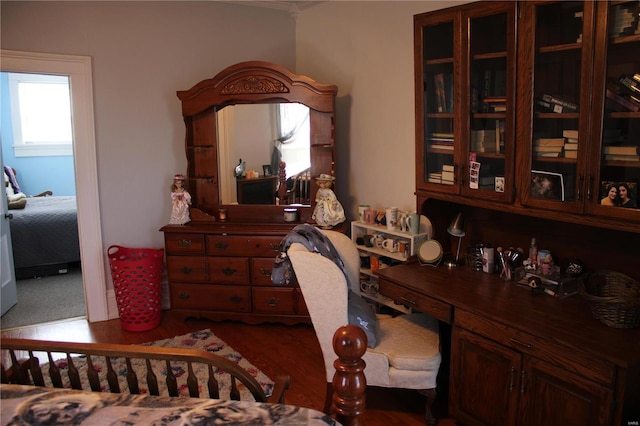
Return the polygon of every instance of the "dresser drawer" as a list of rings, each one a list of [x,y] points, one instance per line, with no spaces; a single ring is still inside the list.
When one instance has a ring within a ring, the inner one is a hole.
[[[278,314],[308,314],[304,300],[301,293],[295,289],[291,288],[281,288],[253,287],[252,292],[253,309],[255,313]]]
[[[251,281],[252,285],[273,286],[271,275],[274,263],[274,258],[250,258],[251,277]]]
[[[593,379],[609,387],[613,386],[615,374],[615,367],[611,364],[588,355],[561,345],[555,344],[544,338],[527,333],[518,329],[480,316],[458,308],[456,312],[455,325],[463,328],[490,339],[523,353],[532,355],[551,364],[555,364],[565,369]]]
[[[283,237],[279,236],[235,236],[223,235],[208,235],[206,239],[206,251],[208,255],[225,256],[256,256],[267,257],[271,256],[275,259],[281,241]]]
[[[186,309],[210,311],[239,312],[251,312],[251,288],[246,286],[209,285],[197,284],[170,284],[170,291],[171,305],[173,309]]]
[[[169,255],[166,257],[167,265],[167,271],[169,282],[207,282],[206,265],[206,256],[173,256]]]
[[[168,254],[184,255],[195,254],[205,254],[204,236],[201,234],[171,234],[165,233],[165,247]]]
[[[248,262],[248,258],[244,257],[207,257],[207,262],[209,281],[213,283],[228,284],[249,285],[250,281]]]
[[[427,314],[446,323],[451,324],[453,317],[453,306],[433,298],[405,288],[381,279],[379,283],[379,293],[394,300],[397,303],[413,309]]]

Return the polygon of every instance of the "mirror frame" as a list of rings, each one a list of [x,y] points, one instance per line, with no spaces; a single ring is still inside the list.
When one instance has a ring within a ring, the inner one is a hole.
[[[335,98],[338,86],[319,83],[306,76],[294,74],[282,66],[262,61],[249,61],[233,65],[221,71],[212,78],[201,81],[188,90],[176,92],[182,103],[182,112],[186,128],[185,145],[187,160],[186,185],[192,197],[191,222],[209,222],[218,220],[218,209],[227,208],[227,220],[231,222],[284,222],[283,210],[287,205],[219,205],[218,149],[216,112],[227,105],[266,103],[301,103],[310,108],[310,145],[311,177],[326,173],[334,177],[335,151],[334,143],[335,127]],[[298,206],[298,222],[310,222],[315,204],[317,186],[311,183],[311,206]]]

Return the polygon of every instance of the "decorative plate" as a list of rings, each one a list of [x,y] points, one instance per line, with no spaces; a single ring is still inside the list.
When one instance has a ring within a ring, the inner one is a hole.
[[[418,247],[417,254],[418,257],[421,262],[431,264],[439,262],[442,256],[443,252],[442,246],[438,241],[431,239],[425,241]]]

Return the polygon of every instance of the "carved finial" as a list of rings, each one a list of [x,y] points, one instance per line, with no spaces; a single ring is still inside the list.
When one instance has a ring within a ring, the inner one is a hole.
[[[334,363],[335,373],[333,379],[333,386],[334,394],[332,400],[332,409],[337,415],[340,422],[346,426],[357,426],[362,424],[361,417],[364,411],[365,405],[366,380],[364,372],[365,362],[361,359],[367,349],[367,338],[364,332],[360,327],[353,325],[348,325],[339,328],[335,333],[333,339],[333,348],[338,357]]]

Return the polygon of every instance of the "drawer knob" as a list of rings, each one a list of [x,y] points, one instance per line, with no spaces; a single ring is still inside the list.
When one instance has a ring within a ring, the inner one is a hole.
[[[182,248],[188,248],[191,246],[192,242],[191,240],[183,239],[182,239],[178,241],[178,245]]]
[[[215,246],[217,249],[224,250],[228,248],[229,246],[228,242],[220,241],[216,243]]]
[[[180,270],[183,274],[188,275],[193,271],[192,268],[188,267],[184,266],[186,267],[181,268]]]
[[[279,303],[279,298],[274,297],[270,297],[266,299],[266,302],[269,307],[276,307]]]
[[[182,292],[178,294],[178,297],[182,300],[186,300],[190,299],[190,293],[184,292]]]
[[[520,341],[514,338],[510,338],[510,341],[516,344],[524,347],[528,349],[531,349],[533,346],[530,344],[523,342]]]
[[[235,295],[229,298],[230,301],[235,304],[239,304],[243,302],[243,298],[239,296]]]
[[[264,276],[271,276],[271,269],[267,268],[260,268],[260,273]]]
[[[222,273],[227,276],[230,276],[238,272],[238,270],[234,268],[226,267],[222,269]]]

